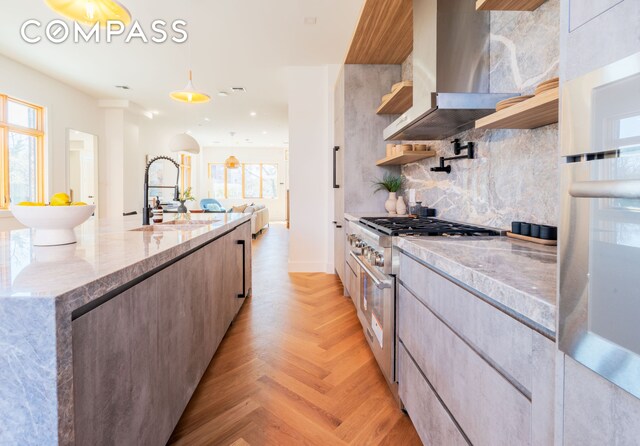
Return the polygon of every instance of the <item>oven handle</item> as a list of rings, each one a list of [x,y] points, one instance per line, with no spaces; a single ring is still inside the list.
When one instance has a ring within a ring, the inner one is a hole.
[[[609,198],[632,199],[640,199],[640,180],[620,180],[618,181],[592,181],[574,182],[569,189],[569,194],[574,197],[579,198]]]
[[[392,288],[393,284],[392,280],[387,279],[384,275],[378,272],[373,270],[357,255],[352,251],[349,254],[369,277],[370,277],[378,289],[383,289]]]

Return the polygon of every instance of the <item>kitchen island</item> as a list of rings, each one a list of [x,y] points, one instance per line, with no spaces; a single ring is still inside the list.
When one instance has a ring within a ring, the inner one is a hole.
[[[233,318],[251,291],[251,249],[250,216],[241,214],[196,215],[188,225],[167,225],[141,228],[139,217],[128,217],[116,222],[91,220],[76,229],[78,244],[57,247],[33,247],[29,229],[0,233],[0,444],[40,445],[69,444],[162,444],[166,442]]]

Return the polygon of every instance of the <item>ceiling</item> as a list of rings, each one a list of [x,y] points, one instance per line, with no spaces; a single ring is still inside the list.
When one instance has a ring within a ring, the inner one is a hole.
[[[75,43],[71,40],[57,45],[44,40],[36,44],[26,44],[20,37],[20,28],[26,19],[37,19],[44,23],[59,17],[40,0],[0,0],[3,22],[0,28],[0,53],[71,85],[98,98],[129,99],[148,111],[157,111],[156,121],[188,130],[205,146],[284,146],[288,139],[287,98],[284,70],[286,66],[339,64],[344,61],[364,0],[121,0],[147,33],[151,36],[151,22],[159,18],[171,23],[175,18],[188,21],[189,42],[182,44],[170,42],[161,44],[143,43],[138,40],[126,44],[123,37],[115,38],[113,43]],[[193,69],[195,87],[210,94],[213,100],[209,104],[196,105],[176,103],[167,94],[186,85],[189,64]],[[232,94],[231,87],[245,87],[248,92]],[[305,24],[305,18],[316,18],[316,25]],[[117,84],[131,87],[127,91],[116,89]],[[228,97],[218,97],[218,91],[230,92]],[[237,132],[232,139],[229,132]]]

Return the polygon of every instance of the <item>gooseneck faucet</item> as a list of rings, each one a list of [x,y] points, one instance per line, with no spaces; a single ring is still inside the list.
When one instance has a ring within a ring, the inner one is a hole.
[[[475,159],[475,146],[473,142],[468,142],[466,145],[462,146],[459,139],[454,139],[456,140],[450,142],[454,145],[454,153],[456,156],[447,158],[443,157],[440,158],[440,164],[438,167],[434,167],[430,169],[433,172],[445,172],[450,175],[452,169],[451,165],[445,166],[445,162],[448,161],[460,159]],[[460,155],[464,150],[468,151],[466,155]]]
[[[175,189],[174,198],[175,202],[179,200],[179,185],[178,187],[180,176],[180,165],[173,159],[167,156],[157,156],[150,160],[145,168],[144,185],[144,197],[143,220],[143,225],[150,225],[150,216],[151,210],[149,206],[149,171],[152,164],[157,161],[162,160],[170,161],[177,168],[178,172],[175,186],[153,186],[153,188],[171,188]]]

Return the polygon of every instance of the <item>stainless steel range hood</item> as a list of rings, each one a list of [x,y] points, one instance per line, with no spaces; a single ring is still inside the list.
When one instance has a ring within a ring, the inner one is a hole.
[[[384,130],[384,140],[435,140],[447,138],[473,126],[476,120],[494,112],[497,102],[519,94],[489,94],[490,66],[490,12],[476,11],[475,0],[413,0],[414,26],[413,78],[413,107]]]

